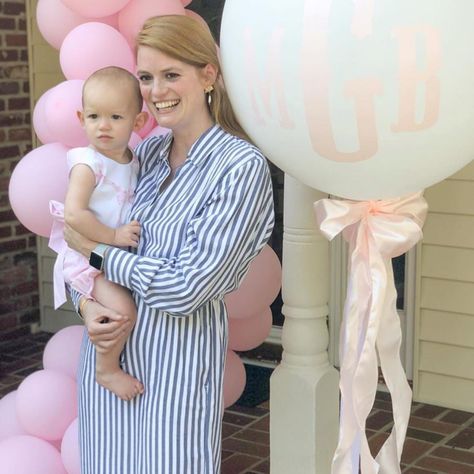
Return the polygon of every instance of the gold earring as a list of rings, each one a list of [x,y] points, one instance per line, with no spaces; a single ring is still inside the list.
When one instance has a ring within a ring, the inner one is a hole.
[[[206,87],[204,91],[207,96],[208,107],[209,106],[210,108],[212,101],[212,97],[211,93],[214,89],[215,88],[211,85],[207,87]]]

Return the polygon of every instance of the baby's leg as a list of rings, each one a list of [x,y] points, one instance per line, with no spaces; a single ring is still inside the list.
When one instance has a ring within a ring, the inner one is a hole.
[[[143,393],[144,389],[143,385],[137,379],[126,373],[120,367],[119,360],[127,339],[136,321],[137,313],[136,307],[132,297],[128,289],[107,280],[101,275],[95,277],[93,295],[96,300],[104,306],[114,310],[118,313],[129,317],[131,322],[130,330],[126,332],[114,346],[107,350],[96,349],[96,379],[98,383],[114,393],[123,400],[130,400],[139,394]]]

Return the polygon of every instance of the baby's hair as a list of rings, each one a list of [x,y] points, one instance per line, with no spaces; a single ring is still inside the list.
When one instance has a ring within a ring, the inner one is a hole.
[[[129,84],[134,97],[138,112],[141,112],[143,105],[143,99],[140,90],[138,79],[130,72],[123,68],[115,66],[109,66],[100,69],[91,74],[84,83],[82,91],[82,98],[83,102],[86,88],[89,83],[96,80],[102,81],[100,80],[110,81],[112,85],[120,81]]]

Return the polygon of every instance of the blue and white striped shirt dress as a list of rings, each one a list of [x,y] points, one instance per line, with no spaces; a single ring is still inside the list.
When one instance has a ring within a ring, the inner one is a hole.
[[[130,402],[121,400],[95,382],[95,351],[87,336],[84,341],[79,375],[80,393],[79,413],[82,474],[220,474],[223,369],[227,345],[227,317],[223,296],[236,288],[248,269],[249,264],[270,237],[274,221],[271,179],[266,160],[257,149],[215,125],[204,133],[192,147],[184,164],[168,187],[160,192],[161,185],[170,172],[168,155],[173,135],[145,140],[137,149],[141,168],[131,217],[141,223],[140,245],[134,254],[115,247],[108,252],[104,270],[105,277],[132,290],[138,310],[137,322],[123,352],[121,363],[124,370],[139,379],[145,385],[145,393]]]

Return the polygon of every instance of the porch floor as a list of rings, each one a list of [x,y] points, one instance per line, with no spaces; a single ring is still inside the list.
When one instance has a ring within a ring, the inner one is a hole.
[[[474,474],[474,413],[460,411],[414,402],[412,408],[412,413],[402,458],[403,474]],[[267,401],[252,409],[235,405],[225,410],[223,427],[222,474],[256,474],[269,473],[269,406]],[[41,332],[21,339],[0,342],[0,398],[15,389],[27,375],[41,368],[44,345],[52,334]],[[389,396],[382,392],[378,392],[373,410],[367,422],[367,431],[370,446],[375,452],[387,437],[392,425],[392,416]]]

